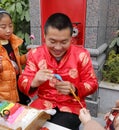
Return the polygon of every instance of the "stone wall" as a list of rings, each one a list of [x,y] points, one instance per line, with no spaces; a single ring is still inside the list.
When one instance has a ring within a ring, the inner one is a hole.
[[[94,0],[96,1],[91,0],[87,0],[87,8],[86,23],[86,27],[85,42],[85,46],[89,51],[91,55],[93,64],[96,74],[98,78],[99,84],[102,79],[102,75],[101,71],[106,58],[106,50],[111,40],[112,37],[113,39],[113,30],[116,30],[119,26],[119,1],[117,0],[110,0],[112,1],[106,0]],[[100,101],[98,97],[98,90],[97,92],[89,97],[91,98],[87,100],[87,107],[91,110],[91,114],[95,116],[97,116],[96,113],[98,112],[99,104]]]
[[[101,70],[105,61],[106,55],[105,51],[107,47],[110,43],[114,36],[114,31],[116,31],[119,26],[119,0],[94,0],[96,1],[91,0],[87,0],[87,9],[86,22],[86,26],[85,43],[85,47],[90,51],[93,63],[98,79],[101,80],[102,76],[101,75]]]
[[[118,27],[119,29],[119,0],[94,0],[96,1],[91,0],[87,0],[87,9],[86,22],[86,26],[85,43],[85,47],[88,48],[93,48],[93,49],[97,48],[103,44],[105,43],[109,44],[113,37],[113,32],[117,30]]]
[[[99,112],[102,113],[106,113],[112,110],[110,109],[113,107],[115,107],[115,104],[118,99],[119,101],[119,95],[118,97],[119,93],[119,84],[109,83],[110,82],[101,81],[100,84],[99,93],[100,103]]]
[[[31,34],[34,34],[35,35],[35,39],[34,44],[39,44],[37,45],[41,44],[41,23],[40,16],[41,16],[40,12],[41,14],[40,9],[40,1],[38,0],[29,0],[29,5],[30,3],[29,7],[30,5],[30,24]]]
[[[87,0],[87,8],[86,23],[86,27],[85,42],[85,47],[87,48],[91,48],[93,49],[97,48],[104,43],[105,43],[105,37],[106,23],[107,19],[108,5],[108,0],[94,0],[96,1],[91,0]]]
[[[119,0],[109,0],[108,12],[107,17],[107,21],[106,34],[106,38],[105,40],[109,45],[111,41],[114,37],[115,36],[114,33],[118,28],[119,30]]]

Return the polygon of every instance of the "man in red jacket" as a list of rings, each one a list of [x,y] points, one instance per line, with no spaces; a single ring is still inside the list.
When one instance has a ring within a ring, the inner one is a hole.
[[[57,13],[50,16],[46,22],[44,29],[45,39],[45,43],[37,48],[30,51],[28,57],[27,63],[25,69],[23,73],[19,79],[19,87],[21,91],[30,96],[37,94],[38,98],[30,106],[40,109],[49,109],[53,108],[57,110],[56,114],[52,117],[50,121],[73,130],[79,130],[80,121],[78,117],[79,111],[82,107],[86,107],[85,98],[87,96],[94,93],[97,90],[98,86],[97,78],[96,78],[92,64],[89,52],[82,46],[76,45],[71,44],[71,41],[73,30],[72,24],[68,16],[62,13]],[[58,74],[57,78],[55,74]]]

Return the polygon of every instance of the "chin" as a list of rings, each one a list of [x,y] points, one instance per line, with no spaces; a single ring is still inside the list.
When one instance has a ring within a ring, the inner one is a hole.
[[[51,53],[53,57],[57,58],[61,58],[64,54],[56,55],[55,53]]]
[[[53,57],[54,56],[56,58],[62,57],[60,56],[62,55],[58,55],[51,53]]]

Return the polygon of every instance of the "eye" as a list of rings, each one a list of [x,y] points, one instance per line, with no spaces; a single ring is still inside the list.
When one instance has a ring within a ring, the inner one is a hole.
[[[13,26],[13,24],[10,24],[9,27],[12,28]]]
[[[67,44],[68,41],[66,40],[61,42],[63,46],[64,45]]]
[[[53,44],[57,43],[53,40],[50,40],[51,45],[52,44]]]
[[[0,28],[5,29],[7,27],[4,25],[0,25]]]

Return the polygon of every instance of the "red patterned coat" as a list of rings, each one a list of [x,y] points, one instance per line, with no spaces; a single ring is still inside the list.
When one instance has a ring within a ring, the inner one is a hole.
[[[62,78],[65,81],[69,81],[74,84],[78,91],[78,95],[83,106],[86,107],[85,101],[85,97],[89,95],[94,93],[97,90],[98,86],[97,78],[96,78],[92,64],[92,61],[91,61],[89,52],[84,48],[81,46],[75,45],[71,45],[69,49],[65,55],[62,59],[59,64],[56,62],[55,58],[51,56],[47,49],[46,45],[45,44],[43,45],[30,51],[29,53],[27,62],[26,67],[23,73],[20,77],[18,83],[19,83],[19,87],[21,91],[30,96],[34,96],[34,94],[38,94],[38,99],[37,99],[30,105],[33,107],[40,109],[44,109],[53,108],[57,106],[61,111],[65,111],[77,114],[79,114],[79,109],[81,108],[80,104],[76,101],[72,95],[64,95],[58,92],[54,86],[53,81],[54,80],[47,81],[43,84],[41,85],[35,90],[31,93],[29,93],[31,83],[36,73],[39,69],[43,69],[47,68],[53,70],[54,74],[59,74]]]

